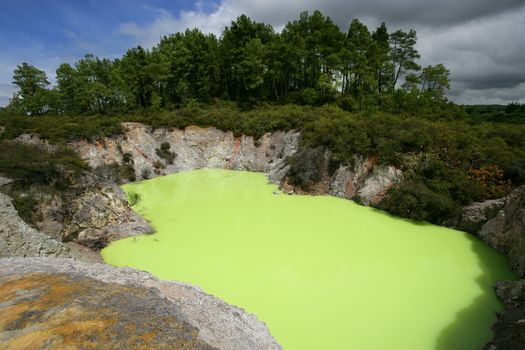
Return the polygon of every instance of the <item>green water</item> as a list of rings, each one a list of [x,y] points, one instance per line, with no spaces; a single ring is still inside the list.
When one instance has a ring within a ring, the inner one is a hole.
[[[221,170],[200,170],[167,176],[124,186],[125,191],[140,193],[143,199],[134,207],[142,215],[151,221],[157,232],[153,235],[130,238],[115,242],[101,252],[107,263],[119,266],[130,266],[148,271],[163,279],[174,279],[199,285],[207,292],[258,315],[286,350],[334,350],[344,349],[367,350],[476,350],[492,337],[490,326],[501,307],[492,290],[495,280],[513,278],[503,257],[471,236],[451,229],[395,218],[371,208],[360,206],[350,201],[326,196],[291,196],[273,193],[277,186],[269,185],[264,174]]]

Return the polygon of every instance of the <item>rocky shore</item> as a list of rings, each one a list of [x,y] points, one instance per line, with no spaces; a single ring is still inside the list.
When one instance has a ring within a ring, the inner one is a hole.
[[[8,307],[22,303],[8,288],[19,283],[28,286],[27,293],[45,299],[46,290],[53,290],[53,285],[80,290],[78,286],[87,286],[84,298],[86,313],[93,302],[116,288],[128,296],[114,299],[119,306],[111,314],[100,314],[102,318],[118,320],[108,330],[111,334],[124,335],[123,325],[135,329],[159,314],[168,315],[161,328],[179,330],[154,333],[155,346],[162,347],[163,342],[181,341],[189,349],[275,349],[279,348],[264,325],[254,317],[201,292],[193,287],[172,282],[160,282],[148,274],[128,269],[118,269],[103,265],[87,265],[81,262],[101,262],[96,251],[115,239],[151,232],[149,224],[132,210],[125,195],[114,181],[95,174],[106,168],[127,166],[136,180],[202,168],[219,168],[265,172],[272,183],[278,184],[286,193],[304,193],[289,183],[287,158],[295,154],[299,147],[299,134],[293,131],[269,133],[257,140],[249,136],[239,136],[213,128],[155,129],[136,123],[124,123],[122,135],[93,142],[81,141],[69,144],[93,169],[93,174],[86,174],[70,196],[66,207],[59,197],[48,196],[42,199],[38,209],[40,218],[33,228],[18,216],[8,195],[0,193],[0,258],[23,257],[45,257],[72,258],[76,261],[45,258],[33,259],[0,259],[0,279],[7,288],[0,297]],[[525,278],[525,186],[514,190],[505,198],[473,204],[464,208],[458,221],[450,226],[472,233],[509,257],[512,268],[521,278]],[[353,165],[341,166],[330,172],[326,154],[322,178],[309,191],[314,194],[328,194],[357,201],[365,205],[377,205],[392,187],[404,179],[402,172],[392,166],[379,165],[374,157],[356,158]],[[484,349],[522,349],[525,337],[525,319],[524,280],[499,282],[495,288],[507,310],[498,317],[495,339]],[[28,329],[34,326],[41,332],[50,332],[44,323],[56,324],[61,330],[66,321],[53,318],[45,322],[38,317],[16,312],[11,316],[0,316],[0,341],[25,341]],[[144,309],[144,321],[135,319],[129,313],[134,304],[147,296],[154,305],[150,315]],[[150,336],[145,332],[140,338],[124,339],[112,348],[140,347]],[[33,135],[22,135],[17,141],[39,145],[52,151],[53,146]],[[53,304],[50,310],[72,307],[67,302],[60,306]],[[225,333],[234,343],[220,342]],[[9,186],[8,179],[0,178],[0,186]],[[65,332],[60,339],[69,339]]]
[[[53,258],[0,258],[0,349],[55,349],[59,348],[92,349],[167,349],[209,350],[216,349],[241,350],[249,349],[260,350],[277,350],[282,348],[271,336],[266,326],[254,316],[203,292],[197,287],[173,281],[161,281],[148,273],[127,268],[117,268],[102,264],[86,264],[71,259]]]

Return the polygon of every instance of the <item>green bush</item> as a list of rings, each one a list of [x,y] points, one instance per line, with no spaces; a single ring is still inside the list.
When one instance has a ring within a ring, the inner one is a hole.
[[[290,159],[290,179],[298,186],[305,188],[319,180],[326,165],[320,161],[326,149],[331,156],[330,164],[352,164],[356,156],[375,156],[380,164],[394,165],[404,171],[409,182],[418,184],[421,195],[417,196],[406,189],[401,192],[409,195],[404,204],[407,209],[412,200],[424,207],[424,202],[432,202],[444,209],[491,198],[497,195],[504,195],[505,191],[486,191],[470,175],[488,167],[503,169],[504,181],[511,181],[513,186],[525,183],[525,124],[487,121],[487,118],[466,117],[463,108],[449,103],[428,104],[423,101],[412,101],[410,96],[399,94],[399,96],[382,95],[374,102],[382,108],[367,108],[370,102],[352,97],[341,97],[336,101],[340,107],[328,104],[321,107],[261,104],[248,110],[242,110],[232,103],[217,101],[209,105],[188,103],[186,107],[175,110],[142,110],[124,115],[13,117],[4,114],[0,119],[0,124],[6,128],[0,137],[6,141],[25,133],[35,133],[52,143],[61,144],[81,139],[95,139],[117,135],[122,132],[121,122],[141,122],[156,128],[184,128],[188,126],[213,127],[225,131],[252,136],[257,140],[267,132],[294,130],[301,131],[300,152]],[[58,158],[59,167],[55,158],[38,155],[22,156],[31,152],[19,149],[13,150],[5,149],[0,157],[0,170],[28,183],[62,183],[63,169],[82,169],[81,161],[74,155],[69,159],[64,153]],[[130,154],[123,154],[123,167],[118,168],[118,178],[134,179],[133,160]],[[168,165],[175,159],[175,155],[166,142],[155,151]],[[433,220],[426,211],[413,209],[410,217]],[[397,213],[409,211],[395,208],[395,201],[387,208]],[[300,100],[303,96],[291,94],[289,101]],[[147,178],[152,174],[146,170],[142,177]],[[450,213],[454,210],[440,210],[441,214]],[[505,113],[504,107],[497,112]]]
[[[36,184],[53,186],[59,189],[66,187],[75,178],[88,168],[87,164],[78,157],[75,152],[70,149],[64,147],[60,147],[54,152],[48,152],[39,147],[10,141],[2,141],[0,144],[0,173],[7,177],[12,179],[23,185],[27,186]]]
[[[391,190],[388,196],[379,204],[379,208],[386,210],[396,215],[416,220],[423,220],[435,223],[441,223],[444,218],[448,218],[454,215],[458,207],[450,197],[446,194],[437,192],[430,189],[422,182],[412,181],[403,182],[398,188]]]
[[[128,192],[128,202],[131,207],[132,207],[139,203],[141,199],[141,195],[135,192]]]
[[[505,173],[506,177],[510,179],[514,185],[521,185],[525,184],[525,158],[521,158],[519,159],[513,160],[505,170]]]
[[[157,156],[165,160],[167,164],[173,164],[174,159],[176,158],[176,154],[170,151],[171,145],[167,142],[162,142],[161,147],[156,149],[155,151],[156,151]],[[161,164],[163,165],[156,166],[156,168],[165,168],[165,164]]]
[[[288,174],[292,185],[301,187],[302,189],[307,190],[314,184],[318,182],[322,179],[323,172],[326,167],[325,165],[326,164],[323,147],[319,147],[315,149],[307,148],[300,151],[295,154],[288,159],[288,163],[290,167]]]

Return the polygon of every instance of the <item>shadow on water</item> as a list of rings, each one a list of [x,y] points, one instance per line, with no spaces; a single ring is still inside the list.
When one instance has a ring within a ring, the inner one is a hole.
[[[506,279],[514,279],[515,277],[510,271],[508,263],[501,254],[497,252],[471,235],[467,236],[471,243],[471,249],[475,253],[482,272],[475,280],[479,287],[482,294],[477,297],[466,307],[457,313],[452,323],[447,326],[437,337],[434,350],[477,350],[482,348],[484,344],[490,341],[492,337],[489,329],[496,320],[495,311],[491,311],[497,305],[494,301],[494,286],[496,281]]]

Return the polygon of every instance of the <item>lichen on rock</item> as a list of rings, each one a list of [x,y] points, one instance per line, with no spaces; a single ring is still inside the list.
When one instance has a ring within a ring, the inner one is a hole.
[[[277,350],[281,349],[264,324],[255,317],[210,295],[191,285],[170,281],[160,281],[148,273],[126,268],[117,268],[101,264],[86,264],[67,259],[32,258],[28,259],[0,259],[0,344],[9,349],[53,349],[57,348],[112,349],[170,349]]]

